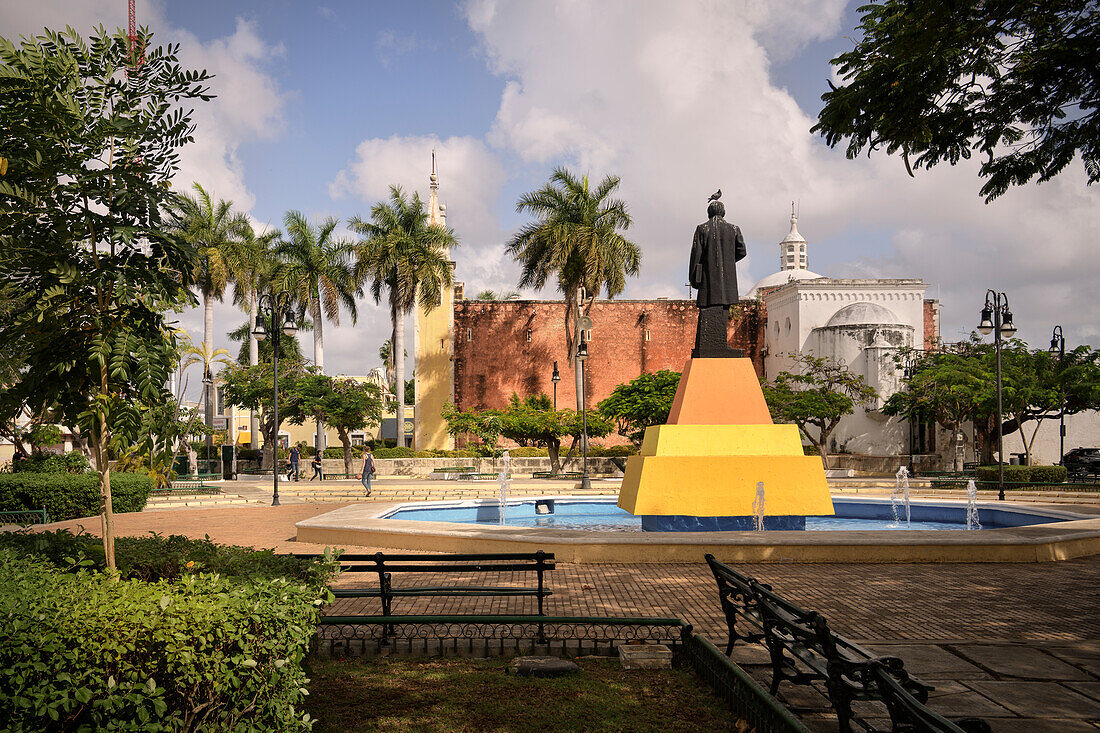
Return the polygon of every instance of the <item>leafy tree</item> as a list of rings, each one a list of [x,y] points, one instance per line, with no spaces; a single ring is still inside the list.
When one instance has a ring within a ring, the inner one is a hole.
[[[343,448],[345,473],[354,474],[350,433],[378,423],[381,417],[382,407],[381,395],[377,385],[346,378],[337,378],[315,373],[306,373],[301,376],[296,387],[299,397],[297,408],[288,421],[300,425],[309,417],[336,429]]]
[[[245,214],[233,211],[233,202],[219,199],[215,202],[209,193],[197,182],[192,185],[196,195],[182,194],[170,200],[166,208],[170,215],[170,227],[173,234],[197,248],[198,258],[195,267],[194,277],[202,297],[204,312],[203,342],[213,349],[213,302],[222,299],[226,288],[232,280],[234,272],[239,270],[244,252],[242,244],[253,234]]]
[[[399,186],[392,185],[389,203],[378,202],[371,210],[371,220],[367,222],[356,216],[349,221],[349,228],[365,238],[357,245],[358,257],[357,272],[372,281],[370,291],[376,303],[380,303],[384,291],[388,296],[393,327],[392,352],[404,354],[404,318],[419,300],[422,307],[429,310],[440,305],[442,289],[452,287],[453,276],[447,252],[459,244],[452,229],[441,226],[429,226],[427,214],[417,192],[410,200]],[[394,383],[397,403],[398,426],[403,422],[406,391],[395,387],[405,384],[404,359],[396,359]],[[397,446],[404,447],[404,430],[398,430]]]
[[[517,300],[520,298],[520,294],[516,291],[510,291],[499,295],[494,291],[490,289],[480,291],[476,296],[476,300],[493,301],[506,301]]]
[[[285,216],[286,237],[278,242],[276,255],[281,264],[278,279],[281,287],[288,289],[297,300],[306,305],[313,323],[314,363],[319,372],[324,373],[324,359],[323,338],[325,317],[338,326],[341,305],[348,310],[354,323],[357,319],[356,295],[361,294],[359,283],[361,279],[352,264],[353,244],[334,238],[338,220],[330,216],[314,227],[299,211],[290,211]],[[319,422],[316,427],[315,444],[319,451],[324,449],[324,427]]]
[[[502,429],[500,411],[494,410],[483,410],[479,411],[469,410],[459,411],[453,403],[448,402],[444,405],[441,415],[447,424],[447,432],[456,439],[463,436],[473,436],[478,442],[480,449],[495,457]]]
[[[597,408],[604,417],[615,422],[617,433],[630,439],[632,443],[640,447],[647,427],[666,423],[673,404],[681,374],[670,370],[661,370],[654,373],[646,373],[629,382],[618,385],[609,396],[598,404]]]
[[[101,28],[87,42],[71,29],[23,39],[18,46],[0,38],[0,126],[8,171],[0,180],[0,281],[15,285],[28,300],[0,324],[0,344],[18,344],[26,364],[0,394],[0,420],[12,418],[27,402],[52,405],[59,423],[78,427],[90,438],[102,495],[103,542],[108,566],[114,568],[114,529],[108,446],[112,438],[123,444],[134,441],[142,423],[137,403],[160,400],[175,363],[174,337],[164,313],[191,304],[197,259],[193,246],[169,235],[161,211],[171,202],[170,180],[178,164],[178,149],[193,138],[189,102],[208,99],[206,73],[181,69],[177,45],[147,50],[143,64],[124,75],[130,47],[123,31],[110,35]]]
[[[584,287],[588,298],[586,313],[601,291],[606,291],[608,298],[613,298],[624,290],[627,275],[638,276],[641,254],[638,245],[622,236],[632,223],[625,202],[612,196],[620,183],[620,177],[607,175],[593,191],[587,175],[578,178],[565,168],[556,168],[546,186],[523,195],[516,204],[517,212],[534,215],[537,220],[523,226],[507,245],[507,251],[520,263],[522,270],[519,286],[540,290],[553,278],[565,299],[565,327],[566,351],[572,365],[576,349],[576,323],[579,288]]]
[[[801,432],[819,451],[825,467],[829,468],[828,439],[843,417],[853,413],[856,405],[867,404],[876,398],[877,392],[866,383],[864,377],[850,371],[846,367],[829,358],[801,354],[796,358],[797,374],[783,371],[776,375],[774,384],[762,384],[763,393],[773,417],[780,422],[796,424]]]
[[[238,254],[231,262],[231,275],[234,285],[234,304],[245,309],[249,315],[248,328],[242,339],[247,344],[247,363],[252,366],[259,363],[259,342],[253,334],[257,325],[259,296],[261,291],[270,289],[277,267],[271,246],[282,234],[276,229],[268,229],[259,235],[248,225],[244,238],[238,247]],[[250,413],[250,440],[252,450],[259,447],[258,424],[256,414]]]
[[[812,131],[822,134],[831,147],[847,139],[847,157],[884,147],[888,154],[902,153],[907,170],[967,159],[976,151],[985,157],[979,175],[987,180],[980,190],[987,202],[1037,176],[1042,183],[1060,172],[1080,153],[1089,185],[1100,179],[1100,78],[1095,71],[1100,59],[1100,14],[1093,0],[1007,0],[998,3],[981,0],[877,0],[860,7],[862,37],[855,48],[831,60],[844,84],[821,96],[825,104]]]
[[[295,418],[300,414],[302,397],[300,382],[309,371],[301,362],[279,361],[279,424],[275,425],[273,386],[274,375],[272,362],[268,362],[253,366],[228,365],[220,374],[223,393],[227,402],[248,409],[260,412],[259,421],[260,431],[264,440],[262,460],[262,468],[273,468],[276,463],[274,449],[277,443],[276,436],[282,423]]]

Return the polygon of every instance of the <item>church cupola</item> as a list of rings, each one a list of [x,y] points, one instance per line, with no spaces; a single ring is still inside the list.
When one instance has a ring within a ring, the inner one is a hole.
[[[807,249],[807,241],[802,237],[797,228],[797,217],[795,211],[794,203],[792,201],[792,209],[790,231],[780,243],[780,252],[781,258],[780,271],[793,270],[808,270]]]

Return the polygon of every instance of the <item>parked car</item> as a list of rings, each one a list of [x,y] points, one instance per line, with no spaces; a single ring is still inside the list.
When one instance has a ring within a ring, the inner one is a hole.
[[[1078,447],[1066,453],[1061,460],[1070,477],[1081,477],[1089,475],[1100,475],[1100,448],[1090,448]]]

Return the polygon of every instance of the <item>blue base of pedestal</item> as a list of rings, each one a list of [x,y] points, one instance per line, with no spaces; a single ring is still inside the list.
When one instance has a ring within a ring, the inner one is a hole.
[[[644,531],[661,532],[737,531],[750,531],[755,529],[755,516],[718,516],[706,517],[682,515],[642,515],[642,527]],[[805,530],[806,516],[788,515],[786,516],[766,516],[764,518],[764,530]]]

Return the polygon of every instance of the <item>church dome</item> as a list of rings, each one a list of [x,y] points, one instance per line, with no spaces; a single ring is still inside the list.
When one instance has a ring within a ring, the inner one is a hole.
[[[745,297],[753,298],[758,297],[762,289],[766,289],[778,287],[793,281],[799,280],[816,279],[825,277],[806,269],[789,269],[773,273],[759,280],[749,291]]]
[[[829,320],[826,327],[860,326],[875,325],[899,325],[901,322],[893,312],[883,306],[869,302],[858,302],[849,305],[836,312]]]

